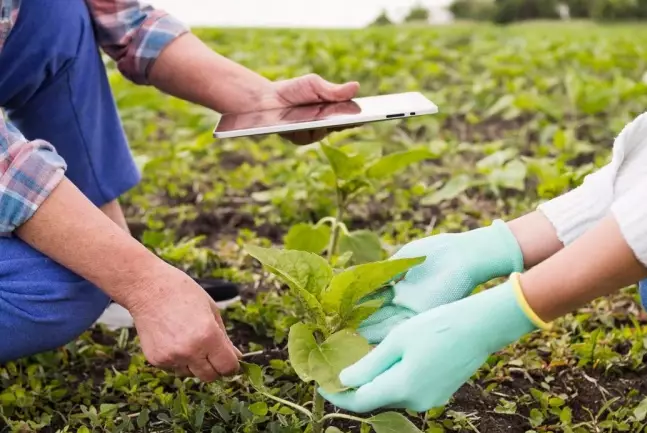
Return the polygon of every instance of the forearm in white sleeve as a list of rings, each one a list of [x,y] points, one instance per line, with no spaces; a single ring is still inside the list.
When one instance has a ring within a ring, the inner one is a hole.
[[[565,245],[570,244],[608,214],[613,203],[622,196],[647,175],[647,114],[642,114],[624,128],[614,142],[612,161],[596,172],[586,177],[582,185],[565,194],[540,205],[538,209],[544,214],[554,227],[561,242]]]
[[[632,188],[616,200],[611,207],[611,211],[619,226],[625,240],[634,253],[637,259],[647,267],[647,176],[645,176],[639,181]]]

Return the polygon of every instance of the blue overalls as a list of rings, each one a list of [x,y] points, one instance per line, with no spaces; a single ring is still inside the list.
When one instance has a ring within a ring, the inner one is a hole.
[[[68,164],[67,176],[97,207],[110,202],[137,184],[140,178],[126,141],[94,35],[90,15],[83,0],[23,0],[17,21],[0,53],[0,107],[4,108],[10,120],[29,139],[43,139],[53,144]],[[15,238],[0,238],[0,362],[56,348],[74,339],[94,323],[108,305],[109,298],[96,287]],[[6,6],[13,0],[0,0],[0,4]]]

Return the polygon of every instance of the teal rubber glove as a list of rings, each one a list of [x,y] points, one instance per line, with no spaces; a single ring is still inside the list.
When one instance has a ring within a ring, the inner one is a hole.
[[[348,392],[332,394],[319,390],[322,396],[337,407],[359,413],[364,413],[383,408],[398,408],[421,412],[446,404],[451,397],[486,361],[490,354],[499,350],[539,327],[549,327],[531,311],[523,296],[515,274],[504,284],[418,315],[395,328],[379,345],[361,360],[341,372],[340,379],[344,386],[357,389]]]
[[[370,343],[379,343],[398,324],[422,312],[462,299],[470,294],[480,285],[498,277],[506,277],[515,272],[521,272],[523,268],[523,254],[516,239],[504,221],[496,220],[490,226],[458,234],[440,234],[413,241],[399,250],[392,258],[396,259],[401,258],[426,257],[426,261],[408,271],[404,279],[394,286],[392,295],[385,302],[383,308],[363,322],[358,330]]]

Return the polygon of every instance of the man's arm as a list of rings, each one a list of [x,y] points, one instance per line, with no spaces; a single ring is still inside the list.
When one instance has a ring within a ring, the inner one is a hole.
[[[130,311],[134,318],[144,353],[151,364],[185,375],[192,375],[206,381],[235,372],[238,367],[237,357],[239,353],[228,338],[217,309],[207,294],[187,275],[162,261],[127,233],[96,207],[67,179],[63,178],[35,213],[14,232],[24,241],[62,265],[93,283]]]
[[[190,32],[189,28],[165,12],[143,4],[138,0],[86,0],[94,22],[99,43],[106,53],[116,61],[120,71],[129,79],[138,84],[149,84],[169,94],[188,101],[199,104],[219,112],[243,112],[327,101],[344,101],[356,96],[359,85],[355,82],[335,85],[315,75],[311,75],[275,83],[248,69],[216,53]],[[300,143],[311,140],[295,137],[293,141]]]
[[[152,364],[197,376],[205,380],[212,380],[221,374],[229,374],[237,369],[237,353],[228,339],[217,311],[208,295],[185,274],[163,262],[135,240],[89,201],[65,176],[66,164],[51,144],[41,140],[28,141],[17,129],[0,117],[0,235],[9,236],[16,235],[36,249],[96,285],[133,314],[145,355]]]

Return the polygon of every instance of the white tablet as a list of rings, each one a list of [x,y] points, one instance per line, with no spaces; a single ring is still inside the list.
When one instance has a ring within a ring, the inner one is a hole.
[[[407,92],[409,93],[392,94],[357,98],[343,102],[323,103],[244,113],[223,115],[213,133],[215,138],[228,138],[291,132],[324,128],[337,128],[379,121],[383,121],[438,113],[438,107],[419,92]]]

